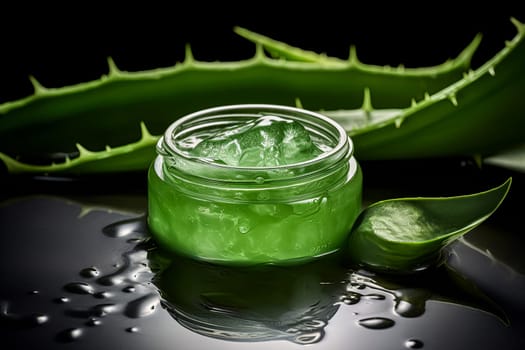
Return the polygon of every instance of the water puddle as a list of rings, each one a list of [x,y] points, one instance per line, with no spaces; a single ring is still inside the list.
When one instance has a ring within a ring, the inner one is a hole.
[[[0,218],[3,222],[3,266],[1,270],[9,284],[4,284],[0,290],[0,336],[18,347],[35,345],[46,348],[59,344],[74,343],[86,348],[104,346],[103,338],[121,342],[128,349],[142,348],[148,344],[153,348],[157,348],[151,339],[158,339],[160,348],[168,348],[169,341],[176,339],[177,348],[196,348],[204,338],[219,349],[233,348],[270,342],[277,349],[292,348],[298,344],[332,349],[351,338],[362,339],[369,344],[397,344],[394,348],[419,349],[439,348],[444,343],[428,330],[430,326],[443,327],[443,309],[462,320],[479,319],[501,333],[502,339],[523,340],[522,336],[511,327],[506,312],[472,282],[447,266],[416,277],[387,278],[351,268],[338,256],[330,256],[318,261],[296,266],[226,267],[174,256],[159,249],[149,238],[145,216],[132,217],[95,211],[81,218],[73,214],[77,207],[55,199],[40,199],[2,208]],[[34,221],[12,216],[14,212],[39,213]],[[50,211],[60,214],[61,226],[50,224]],[[358,342],[353,348],[368,348],[362,343]],[[19,236],[4,237],[16,230]],[[414,320],[421,321],[422,326],[415,326]],[[470,344],[467,340],[458,344]]]

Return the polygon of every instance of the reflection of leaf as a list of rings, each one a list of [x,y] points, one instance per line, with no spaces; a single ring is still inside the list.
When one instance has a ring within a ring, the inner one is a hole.
[[[425,311],[426,305],[428,301],[434,301],[457,305],[488,313],[496,317],[506,325],[509,325],[509,320],[503,309],[480,289],[476,283],[468,279],[458,271],[445,264],[444,264],[433,270],[423,273],[416,279],[408,277],[398,276],[377,276],[373,280],[369,279],[365,284],[370,288],[383,291],[394,296],[395,302],[394,311],[402,317],[417,317],[422,315]]]
[[[511,177],[503,184],[490,190],[473,194],[453,197],[420,198],[403,198],[381,201],[371,205],[361,213],[349,237],[349,252],[352,259],[358,263],[372,269],[391,272],[409,272],[421,269],[436,261],[443,247],[465,234],[486,220],[499,206],[506,196],[511,184]]]
[[[504,324],[508,326],[510,322],[507,316],[502,308],[486,295],[479,287],[476,283],[466,278],[457,271],[447,266],[446,271],[444,271],[451,282],[446,284],[442,283],[437,284],[434,278],[430,278],[431,283],[435,284],[435,290],[439,292],[436,298],[438,300],[462,305],[490,313],[499,318]]]

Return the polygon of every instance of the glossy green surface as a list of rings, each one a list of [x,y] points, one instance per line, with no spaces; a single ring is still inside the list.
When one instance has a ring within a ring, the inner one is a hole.
[[[359,264],[375,270],[402,273],[413,272],[438,263],[444,258],[439,255],[443,248],[479,225],[488,218],[500,205],[508,193],[511,183],[511,177],[506,182],[495,188],[482,192],[463,196],[428,198],[423,197],[391,199],[374,203],[363,211],[352,230],[349,237],[349,253],[352,260]]]
[[[243,200],[235,197],[240,195],[233,189],[220,191],[220,195],[213,196],[213,192],[203,193],[199,196],[187,192],[185,185],[171,182],[163,175],[162,158],[157,158],[154,166],[150,168],[148,180],[149,215],[148,219],[152,233],[162,246],[188,256],[215,262],[232,264],[283,263],[308,260],[340,249],[361,207],[362,173],[355,160],[351,161],[348,175],[343,183],[332,188],[321,182],[321,194],[309,195],[316,189],[306,185],[297,191],[298,199],[280,199],[264,198],[269,192],[262,190],[251,191],[250,198]],[[271,192],[271,196],[284,197],[290,195],[290,188],[284,188]]]

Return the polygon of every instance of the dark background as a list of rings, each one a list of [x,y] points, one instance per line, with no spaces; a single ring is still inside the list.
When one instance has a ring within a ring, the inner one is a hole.
[[[94,6],[90,3],[74,2],[54,7],[49,2],[44,5],[24,4],[13,6],[0,5],[0,103],[22,97],[33,92],[28,76],[32,75],[46,87],[58,87],[95,79],[107,72],[107,57],[111,56],[121,70],[135,71],[170,66],[183,59],[185,43],[191,43],[195,58],[202,60],[236,60],[250,57],[254,51],[253,45],[233,32],[233,26],[238,25],[298,47],[346,59],[351,44],[356,44],[358,56],[365,63],[394,66],[402,63],[407,67],[435,65],[455,56],[480,32],[484,34],[482,44],[473,60],[475,68],[503,47],[505,40],[510,40],[516,32],[509,19],[512,15],[524,22],[525,17],[518,5],[508,5],[500,2],[462,9],[459,4],[452,4],[429,2],[408,6],[398,3],[387,5],[372,3],[368,6],[358,6],[353,2],[292,2],[245,1],[231,6],[227,2],[215,3],[192,1],[187,3],[169,2],[162,5],[129,4],[110,8],[109,3]]]

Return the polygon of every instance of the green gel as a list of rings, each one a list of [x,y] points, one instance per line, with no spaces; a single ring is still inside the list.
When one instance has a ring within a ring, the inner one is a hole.
[[[169,127],[157,146],[158,154],[149,171],[149,205],[148,222],[153,236],[161,246],[187,256],[212,262],[227,264],[288,263],[303,262],[339,250],[360,210],[362,179],[360,167],[352,154],[352,144],[345,131],[337,124],[324,116],[302,109],[271,105],[233,105],[200,111],[178,120]]]
[[[319,148],[327,145],[315,145],[310,134],[299,122],[269,115],[264,115],[258,118],[218,130],[212,134],[194,135],[178,142],[179,148],[185,150],[188,155],[234,166],[244,166],[267,167],[297,163],[311,159],[324,152]]]

